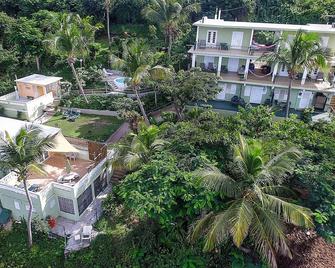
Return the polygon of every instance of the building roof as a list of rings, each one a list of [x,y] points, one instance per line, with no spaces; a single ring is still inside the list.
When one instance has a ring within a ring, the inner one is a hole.
[[[220,19],[209,19],[205,17],[203,19],[198,21],[193,24],[196,26],[206,26],[215,27],[230,28],[251,29],[260,30],[277,31],[281,30],[292,31],[296,31],[300,29],[311,32],[335,33],[335,28],[333,28],[331,24],[313,24],[301,25],[287,24],[265,23],[249,22],[231,21],[227,21]]]
[[[14,81],[18,82],[29,83],[29,84],[44,85],[42,86],[48,85],[59,81],[63,78],[61,77],[48,76],[37,74],[33,74],[16,80]]]
[[[4,117],[0,117],[0,136],[3,137],[2,135],[7,131],[10,136],[13,137],[17,135],[21,128],[26,127],[35,126],[39,127],[42,131],[42,135],[45,137],[49,135],[53,136],[54,135],[61,131],[60,130],[59,128],[52,127],[28,122],[14,119]]]

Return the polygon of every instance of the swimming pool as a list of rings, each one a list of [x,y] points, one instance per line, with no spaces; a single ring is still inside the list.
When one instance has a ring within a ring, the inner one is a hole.
[[[122,88],[126,88],[127,86],[127,82],[129,82],[130,78],[128,77],[119,77],[115,79],[114,82],[115,83],[117,87]]]

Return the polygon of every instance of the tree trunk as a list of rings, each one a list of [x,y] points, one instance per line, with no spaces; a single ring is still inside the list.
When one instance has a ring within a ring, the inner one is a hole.
[[[133,89],[135,93],[138,104],[142,114],[144,118],[146,124],[149,125],[150,125],[150,123],[144,108],[138,92],[138,90],[136,86],[134,86]]]
[[[39,56],[35,56],[36,65],[37,69],[37,71],[40,71],[40,67]]]
[[[179,107],[176,103],[175,101],[174,103],[173,103],[175,108],[178,119],[178,121],[180,121],[184,118],[183,117],[179,109]]]
[[[109,7],[106,7],[106,11],[107,25],[107,31],[109,46],[111,43],[110,28],[110,14]]]
[[[156,109],[158,105],[157,96],[157,92],[158,91],[154,90],[154,98]]]
[[[293,75],[290,75],[289,78],[290,79],[289,82],[288,92],[287,96],[286,107],[285,118],[287,119],[289,116],[290,103],[291,95],[291,90],[293,78]]]
[[[32,213],[33,207],[32,202],[28,189],[26,181],[26,179],[23,180],[24,186],[24,187],[27,199],[28,199],[29,206],[28,217],[27,224],[28,240],[28,244],[31,249],[33,243],[32,238]]]
[[[88,102],[88,100],[86,96],[80,81],[74,66],[73,62],[70,60],[68,60],[68,62],[74,75],[79,88],[79,90],[84,97],[84,98],[86,102],[87,104]]]
[[[171,34],[169,34],[168,41],[168,57],[169,61],[171,57],[172,43],[172,38]]]

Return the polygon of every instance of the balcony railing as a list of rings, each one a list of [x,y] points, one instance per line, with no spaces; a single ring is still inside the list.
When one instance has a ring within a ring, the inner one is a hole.
[[[232,46],[227,43],[211,44],[206,43],[204,39],[200,41],[195,43],[194,48],[194,49],[199,50],[204,49],[204,50],[208,49],[212,49],[224,52],[227,51],[227,52],[236,50],[240,51],[245,52],[249,55],[253,55],[256,51],[256,53],[261,53],[270,52],[274,51],[276,47],[275,45],[269,46],[254,45],[248,46]]]

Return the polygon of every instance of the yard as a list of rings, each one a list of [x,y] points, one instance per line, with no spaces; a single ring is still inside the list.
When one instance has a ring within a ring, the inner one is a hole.
[[[45,124],[53,127],[61,128],[64,136],[93,140],[93,141],[102,142],[106,141],[110,135],[111,135],[119,128],[123,121],[115,117],[111,116],[91,115],[81,114],[74,122],[70,122],[61,115],[55,115]]]

